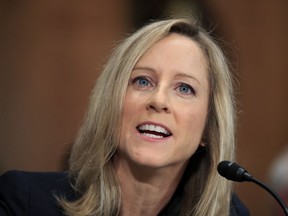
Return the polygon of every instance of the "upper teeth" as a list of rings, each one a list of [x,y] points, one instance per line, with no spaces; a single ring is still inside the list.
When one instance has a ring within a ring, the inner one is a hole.
[[[159,133],[163,133],[168,135],[169,134],[170,134],[166,129],[160,126],[153,125],[147,124],[143,125],[142,124],[139,128],[140,130],[144,130],[155,131]]]

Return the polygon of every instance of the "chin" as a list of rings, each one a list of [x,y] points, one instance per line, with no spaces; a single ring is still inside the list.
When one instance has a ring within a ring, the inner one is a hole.
[[[138,156],[137,160],[134,160],[134,163],[138,166],[153,169],[171,168],[182,167],[182,166],[187,163],[184,161],[171,160],[167,160],[167,157],[158,158],[156,157],[150,158],[152,157],[139,158]]]
[[[133,160],[132,158],[132,162],[137,166],[149,168],[155,169],[160,168],[167,166],[168,162],[163,158],[147,156],[136,156]]]

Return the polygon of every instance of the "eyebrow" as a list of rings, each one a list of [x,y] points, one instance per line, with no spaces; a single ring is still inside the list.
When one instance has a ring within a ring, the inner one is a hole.
[[[191,79],[195,80],[198,84],[201,84],[199,80],[194,76],[181,72],[180,72],[176,74],[176,77],[182,77]],[[153,68],[147,67],[140,67],[142,66],[133,68],[133,72],[135,70],[146,70],[154,72],[156,72]]]
[[[153,72],[157,72],[152,68],[148,67],[135,67],[134,66],[133,71],[136,70],[148,70]]]
[[[181,72],[177,74],[176,77],[182,77],[191,79],[195,80],[198,84],[201,84],[199,80],[194,76],[184,73]]]

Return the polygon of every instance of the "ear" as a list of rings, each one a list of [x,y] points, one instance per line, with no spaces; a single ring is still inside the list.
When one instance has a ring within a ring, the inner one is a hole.
[[[202,142],[201,142],[198,147],[195,153],[199,153],[206,152],[206,144]]]
[[[208,145],[206,143],[202,142],[201,142],[199,146],[200,147],[206,147]]]
[[[207,145],[207,140],[204,138],[203,138],[200,143],[199,147],[206,147]]]

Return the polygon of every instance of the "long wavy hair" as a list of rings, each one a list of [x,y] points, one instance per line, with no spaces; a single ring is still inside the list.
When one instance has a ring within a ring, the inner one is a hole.
[[[78,196],[76,200],[70,201],[63,198],[58,199],[67,215],[81,215],[110,216],[119,215],[121,206],[120,187],[113,169],[112,158],[119,143],[119,136],[121,128],[121,118],[123,103],[129,79],[134,66],[144,53],[152,46],[160,40],[173,33],[180,34],[188,37],[199,45],[206,57],[209,67],[210,94],[208,119],[205,128],[203,139],[206,144],[205,149],[195,153],[191,158],[190,162],[185,171],[186,181],[185,181],[183,198],[180,204],[180,216],[201,216],[205,215],[222,216],[228,216],[229,214],[232,184],[220,177],[217,171],[217,164],[223,160],[234,160],[235,144],[234,136],[235,114],[232,77],[225,56],[213,38],[192,19],[170,19],[154,22],[140,29],[118,45],[111,56],[97,81],[92,93],[87,113],[72,150],[69,162],[69,174],[71,178],[71,183]]]

